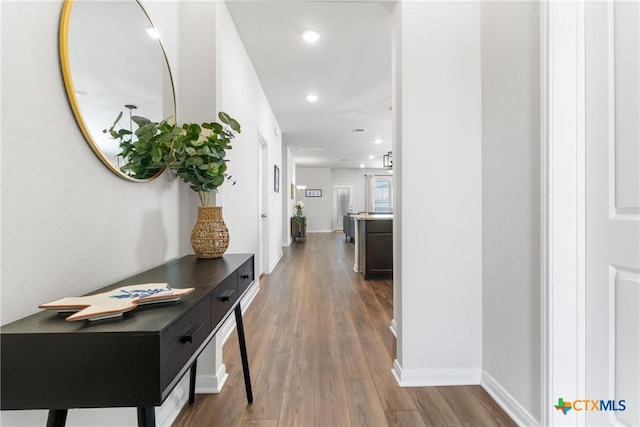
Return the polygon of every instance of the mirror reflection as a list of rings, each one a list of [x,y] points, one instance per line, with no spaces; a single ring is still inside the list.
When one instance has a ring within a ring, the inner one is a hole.
[[[117,1],[74,0],[65,2],[61,20],[61,57],[63,73],[70,102],[80,128],[94,151],[106,166],[121,177],[136,181],[148,181],[160,174],[162,170],[155,171],[147,176],[138,176],[119,170],[127,161],[122,158],[119,142],[103,131],[110,128],[118,116],[122,114],[114,129],[136,130],[137,126],[130,120],[131,116],[143,116],[158,122],[164,119],[175,120],[175,99],[171,75],[164,51],[158,34],[140,3],[135,0]]]

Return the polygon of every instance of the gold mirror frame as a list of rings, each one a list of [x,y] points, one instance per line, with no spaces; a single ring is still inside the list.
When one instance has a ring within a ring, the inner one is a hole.
[[[100,126],[91,127],[84,116],[91,110],[82,106],[73,77],[72,62],[69,50],[69,40],[73,6],[81,0],[65,0],[63,5],[60,22],[59,42],[61,66],[66,90],[70,104],[78,125],[83,135],[95,154],[105,166],[119,177],[132,182],[148,182],[158,177],[163,171],[162,169],[152,177],[141,179],[121,171],[115,161],[110,161],[109,157],[117,158],[117,156],[110,156],[104,152],[97,140],[99,136],[108,136],[101,131],[110,128],[120,111],[123,113],[122,121],[129,121],[130,109],[128,112],[124,105],[137,103],[131,101],[131,97],[122,100],[120,106],[108,112],[103,111],[104,116],[99,119]],[[161,91],[158,95],[160,108],[163,112],[167,110],[172,112],[164,117],[156,117],[152,115],[140,114],[154,121],[160,121],[166,118],[175,123],[176,113],[176,103],[173,79],[164,48],[159,37],[156,41],[160,49],[163,65],[161,80],[162,84]],[[130,0],[140,8],[141,18],[146,20],[143,30],[149,28],[155,28],[147,12],[138,0]],[[108,4],[112,8],[124,3],[129,7],[129,2],[106,2],[87,1],[93,5]],[[90,58],[81,58],[82,66],[93,65]],[[118,61],[123,58],[99,58],[107,60],[101,64],[111,64],[107,61]],[[116,37],[122,28],[121,24],[114,29],[112,36]],[[124,86],[134,87],[137,82],[120,82]],[[106,86],[100,89],[105,93],[110,93],[110,88]],[[171,102],[171,107],[165,108],[165,102]],[[96,54],[102,55],[98,48]],[[97,36],[105,37],[104,33]],[[76,67],[78,72],[82,67]],[[149,76],[141,76],[145,79]],[[117,141],[112,143],[117,145]]]

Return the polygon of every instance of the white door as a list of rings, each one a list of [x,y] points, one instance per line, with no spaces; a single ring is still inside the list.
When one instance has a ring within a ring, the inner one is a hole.
[[[258,136],[258,190],[258,212],[259,216],[258,221],[258,248],[257,261],[258,277],[262,274],[267,273],[269,255],[268,251],[269,231],[268,213],[269,201],[269,181],[268,152],[267,144],[259,133]]]
[[[334,184],[333,189],[333,230],[343,230],[343,217],[345,213],[353,210],[352,198],[353,190],[353,184]]]
[[[586,395],[574,399],[602,400],[604,403],[578,405],[575,410],[584,408],[585,424],[594,426],[623,425],[640,426],[640,29],[640,3],[635,1],[586,2],[586,265],[586,354]]]

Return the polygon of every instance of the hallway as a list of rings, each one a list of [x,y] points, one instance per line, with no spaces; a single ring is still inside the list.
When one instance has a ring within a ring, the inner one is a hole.
[[[244,316],[254,398],[253,405],[247,406],[236,334],[232,334],[224,348],[224,360],[229,376],[222,393],[215,395],[197,395],[195,405],[183,409],[173,427],[216,426],[442,426],[511,426],[515,424],[480,386],[400,388],[390,372],[395,354],[395,338],[389,328],[393,310],[391,280],[365,281],[353,269],[354,244],[346,243],[342,233],[308,234],[305,243],[295,243],[284,249],[284,256],[272,274],[262,277],[260,291]]]

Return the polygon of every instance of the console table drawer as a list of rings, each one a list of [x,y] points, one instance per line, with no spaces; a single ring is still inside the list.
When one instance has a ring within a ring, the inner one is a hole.
[[[241,266],[238,270],[238,292],[241,296],[243,293],[249,286],[254,280],[254,271],[253,258],[251,258]]]
[[[237,280],[237,273],[234,273],[227,278],[215,288],[211,296],[211,321],[213,325],[218,324],[230,310],[238,299]]]
[[[161,357],[162,373],[161,381],[164,388],[186,363],[203,342],[210,332],[211,328],[208,297],[201,300],[196,306],[170,327],[161,335],[160,352]]]

